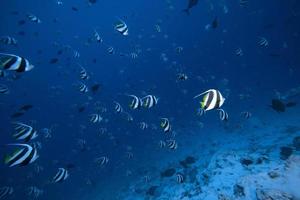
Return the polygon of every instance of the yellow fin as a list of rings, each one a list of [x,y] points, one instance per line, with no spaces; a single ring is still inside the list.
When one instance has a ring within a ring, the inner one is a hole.
[[[202,101],[201,103],[200,101],[201,108],[204,109],[205,105],[206,104]]]

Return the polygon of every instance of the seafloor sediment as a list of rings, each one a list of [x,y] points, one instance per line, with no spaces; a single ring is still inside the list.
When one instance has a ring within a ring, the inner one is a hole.
[[[299,118],[296,112],[293,118],[291,115],[287,118],[274,118],[267,120],[252,119],[248,122],[247,126],[230,133],[226,132],[219,134],[219,137],[214,139],[209,143],[209,138],[203,149],[198,149],[191,151],[185,156],[178,156],[178,158],[169,162],[164,161],[158,168],[160,170],[152,172],[149,176],[149,180],[141,179],[132,183],[129,188],[119,195],[117,199],[124,199],[131,200],[136,199],[191,200],[300,200],[300,133]],[[182,175],[184,179],[180,184],[176,178],[178,174]]]

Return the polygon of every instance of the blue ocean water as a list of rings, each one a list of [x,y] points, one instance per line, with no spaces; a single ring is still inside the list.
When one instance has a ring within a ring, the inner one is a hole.
[[[272,1],[242,0],[198,0],[129,1],[83,0],[2,0],[0,10],[1,25],[0,30],[0,86],[8,90],[0,93],[0,127],[1,155],[11,155],[15,147],[6,144],[27,144],[32,146],[39,156],[36,160],[25,166],[11,166],[2,162],[0,166],[0,199],[178,199],[219,199],[207,196],[204,189],[208,184],[203,182],[203,173],[216,153],[226,149],[264,154],[259,151],[266,150],[270,155],[270,159],[279,165],[286,161],[281,156],[295,156],[299,154],[300,146],[299,110],[300,84],[299,34],[300,2],[296,0],[276,0]],[[199,102],[204,101],[205,97],[194,99],[195,96],[212,88],[224,96],[225,103],[205,112]],[[5,68],[3,63],[7,54],[26,59],[35,67],[27,72],[17,72]],[[13,137],[16,123],[24,123],[37,131],[38,137],[25,141]],[[183,183],[169,180],[162,175],[166,168],[176,169],[175,175],[182,174],[185,179]],[[70,174],[58,184],[53,179],[61,167]],[[129,108],[132,99],[128,94],[143,98],[139,109]],[[161,118],[167,118],[172,127],[167,133],[163,131]],[[177,165],[187,157],[197,160],[193,166]],[[146,95],[158,101],[147,109]],[[260,199],[246,194],[242,197],[232,195],[232,199]],[[274,136],[274,151],[269,149],[270,141],[268,137],[271,132]],[[120,32],[116,27],[121,24],[128,30],[128,34]],[[183,195],[175,194],[172,185],[178,186]],[[102,119],[94,123],[91,119],[94,113]],[[228,120],[224,120],[220,115],[221,110],[228,114]],[[256,142],[260,144],[257,151],[250,148]],[[88,87],[88,92],[80,92],[80,86]],[[116,109],[116,101],[123,108],[119,113]],[[194,194],[196,184],[203,190]],[[277,131],[283,129],[289,134],[282,135]],[[82,70],[87,73],[88,78],[81,77]],[[288,190],[295,200],[300,197]],[[176,147],[172,148],[169,142],[176,142]],[[266,167],[276,168],[276,164],[269,166],[266,162]],[[106,157],[107,162],[96,162]],[[218,195],[222,188],[212,192]],[[183,11],[190,6],[189,13]],[[11,188],[10,192],[5,192],[5,188]],[[95,37],[95,31],[101,39]],[[108,52],[111,46],[114,52]],[[192,172],[196,178],[191,179]],[[209,184],[214,185],[213,179]],[[282,147],[288,148],[285,152]]]

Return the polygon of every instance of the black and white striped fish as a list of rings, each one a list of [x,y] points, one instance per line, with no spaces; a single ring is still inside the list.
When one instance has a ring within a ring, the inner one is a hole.
[[[2,84],[0,84],[0,94],[8,94],[9,93],[9,89],[6,85]]]
[[[239,48],[235,50],[235,54],[238,56],[243,56],[244,54],[243,55],[243,50],[240,48]]]
[[[79,58],[80,57],[80,53],[76,50],[74,50],[73,53],[73,57],[75,58]]]
[[[95,30],[94,31],[94,37],[95,41],[99,42],[97,43],[102,43],[103,41],[103,40],[100,36],[98,32]]]
[[[166,133],[170,131],[171,130],[171,126],[169,120],[166,118],[161,118],[161,124],[160,125],[164,132]]]
[[[85,80],[89,79],[89,77],[86,70],[84,69],[86,68],[81,67],[80,75],[80,79]]]
[[[59,168],[57,173],[56,174],[53,178],[53,182],[56,183],[62,182],[66,180],[69,176],[68,170],[67,170],[63,168]]]
[[[109,158],[105,156],[103,156],[98,158],[97,159],[96,157],[95,162],[101,166],[107,165],[109,161]]]
[[[185,73],[178,73],[177,76],[177,80],[180,81],[185,81],[189,78],[188,77]]]
[[[241,7],[246,7],[248,5],[249,1],[247,0],[239,0],[239,3]]]
[[[125,116],[127,121],[130,122],[134,121],[133,120],[133,118],[129,113],[125,112],[121,112],[124,113]]]
[[[159,147],[161,148],[165,148],[166,146],[166,142],[162,140],[160,140],[159,143]]]
[[[150,182],[150,177],[151,176],[147,175],[142,178],[144,181],[146,183]]]
[[[13,123],[15,132],[13,136],[14,137],[18,140],[24,140],[24,142],[27,142],[31,140],[36,138],[38,136],[37,133],[37,132],[33,127],[20,122],[15,122]]]
[[[30,186],[27,190],[27,194],[30,198],[35,199],[39,199],[39,198],[43,193],[44,195],[44,190],[37,188],[39,187],[34,186]]]
[[[165,141],[167,142],[167,146],[168,148],[173,150],[177,149],[178,145],[176,141],[177,140],[172,139]]]
[[[157,104],[158,102],[158,98],[153,95],[148,95],[146,96],[141,99],[142,103],[143,106],[147,108],[151,108]]]
[[[144,130],[148,128],[148,124],[145,122],[140,122],[140,124],[139,124],[141,129]]]
[[[195,98],[197,98],[203,95],[204,95],[201,103],[201,108],[205,110],[206,111],[214,109],[216,109],[220,108],[223,104],[225,100],[226,99],[222,96],[221,92],[215,89],[210,89],[194,97]]]
[[[5,36],[0,38],[0,43],[7,45],[17,45],[17,40],[14,38],[9,36]]]
[[[91,114],[90,117],[90,122],[95,123],[99,123],[104,119],[98,114]]]
[[[57,5],[61,5],[59,6],[63,5],[63,2],[61,0],[57,0],[56,4],[57,2]]]
[[[31,64],[30,64],[28,60],[22,57],[11,54],[8,54],[0,53],[0,68],[7,70],[10,70],[18,72],[23,72],[32,70],[35,67]]]
[[[221,121],[228,121],[228,117],[229,118],[227,111],[226,113],[223,109],[218,109],[219,111],[219,117]]]
[[[249,119],[252,115],[250,112],[246,111],[242,112],[241,111],[241,116],[246,119]]]
[[[184,182],[184,178],[183,174],[179,173],[177,173],[176,176],[176,182],[179,183],[183,183]]]
[[[119,104],[121,103],[119,103],[115,101],[114,100],[115,107],[114,108],[116,112],[116,113],[120,113],[123,112],[123,109],[121,105]]]
[[[133,109],[137,109],[141,107],[142,106],[142,102],[141,99],[134,95],[127,95],[132,98],[132,100],[130,104],[129,105],[130,108]]]
[[[41,20],[36,16],[32,14],[28,14],[27,16],[30,21],[37,23],[41,23]]]
[[[155,29],[159,34],[161,32],[161,28],[159,24],[157,24],[155,25]]]
[[[16,146],[23,147],[25,148],[18,149],[11,155],[7,155],[4,162],[10,167],[19,166],[24,166],[29,164],[33,162],[39,157],[37,153],[37,150],[31,146],[27,144],[22,144],[16,143],[18,144],[8,144],[8,146]]]
[[[138,56],[138,54],[134,52],[132,52],[131,54],[130,52],[130,56],[132,59],[136,59]]]
[[[5,186],[3,187],[1,187],[0,190],[0,199],[5,199],[9,196],[13,194],[14,190],[13,187]]]
[[[127,159],[132,159],[134,156],[132,152],[126,152],[126,155]]]
[[[111,46],[107,48],[108,53],[110,54],[114,54],[115,52],[113,47]]]
[[[122,34],[122,35],[127,36],[129,33],[128,27],[127,25],[123,20],[119,19],[120,20],[116,23],[115,28],[115,30]]]
[[[87,93],[88,92],[88,88],[84,83],[80,83],[79,86],[79,91],[82,93]]]
[[[258,45],[262,47],[266,47],[270,44],[269,43],[267,39],[263,37],[259,37]]]

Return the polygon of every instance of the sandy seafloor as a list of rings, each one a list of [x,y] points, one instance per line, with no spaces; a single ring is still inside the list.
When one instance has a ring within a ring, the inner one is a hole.
[[[138,166],[133,170],[132,177],[112,179],[108,182],[118,181],[121,187],[110,188],[104,185],[93,193],[96,199],[104,199],[141,200],[149,199],[174,200],[231,200],[235,199],[246,200],[269,200],[300,199],[300,138],[297,143],[293,143],[296,137],[300,137],[300,108],[297,106],[281,114],[271,110],[254,113],[253,117],[240,123],[238,127],[227,129],[219,124],[212,128],[198,126],[186,128],[178,131],[176,138],[179,143],[178,149],[174,152],[168,151],[161,153],[162,149],[156,149],[143,160],[139,160]],[[184,183],[176,182],[176,173],[181,173],[184,177]],[[185,131],[184,137],[180,135],[180,131]],[[288,147],[283,153],[282,147]],[[291,149],[293,154],[288,155]],[[105,192],[96,192],[101,190]]]

